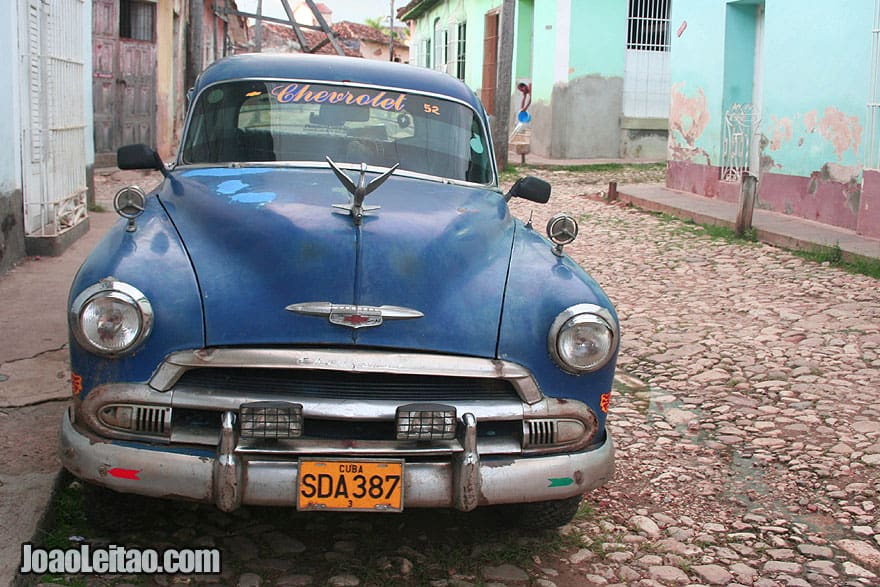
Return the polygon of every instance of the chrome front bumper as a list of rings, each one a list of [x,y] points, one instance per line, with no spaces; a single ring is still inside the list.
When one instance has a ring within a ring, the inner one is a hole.
[[[86,434],[72,424],[69,409],[63,419],[61,434],[61,461],[65,468],[81,479],[122,492],[157,497],[178,498],[215,503],[221,510],[230,511],[241,505],[265,505],[295,507],[299,468],[296,458],[281,460],[236,451],[237,439],[230,412],[224,423],[220,444],[216,451],[152,445],[123,441],[111,441]],[[494,457],[481,460],[476,443],[475,421],[469,421],[467,413],[463,418],[466,431],[462,443],[464,450],[441,462],[406,462],[404,468],[404,507],[444,507],[468,511],[478,506],[559,500],[574,496],[603,485],[614,473],[614,449],[610,436],[598,448],[576,453],[509,458]],[[341,453],[332,456],[340,458],[365,458]]]

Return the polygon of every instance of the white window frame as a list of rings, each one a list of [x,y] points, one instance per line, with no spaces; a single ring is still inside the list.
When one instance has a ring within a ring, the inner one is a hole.
[[[448,50],[449,46],[448,29],[444,28],[439,17],[434,20],[433,37],[433,49],[434,53],[433,57],[433,68],[439,71],[447,72],[448,62]]]
[[[450,54],[449,62],[452,66],[449,73],[460,80],[464,82],[466,71],[466,35],[467,25],[466,21],[460,21],[450,25],[450,29],[455,31],[454,41],[450,44]]]

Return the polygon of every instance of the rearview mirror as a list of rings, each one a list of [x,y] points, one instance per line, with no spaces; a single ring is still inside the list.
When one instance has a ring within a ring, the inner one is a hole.
[[[121,147],[117,150],[117,166],[120,169],[148,169],[161,171],[163,175],[167,175],[167,170],[158,153],[147,145],[143,144],[134,144]]]
[[[509,200],[513,197],[518,197],[539,203],[546,203],[549,199],[551,191],[551,185],[544,180],[531,176],[527,176],[517,180],[505,195],[505,200]]]

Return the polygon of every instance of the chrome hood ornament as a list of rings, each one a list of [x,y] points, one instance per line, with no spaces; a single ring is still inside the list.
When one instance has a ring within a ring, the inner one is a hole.
[[[398,167],[399,163],[393,166],[385,172],[368,183],[366,179],[367,165],[361,162],[360,173],[357,184],[352,181],[350,177],[335,164],[328,155],[326,159],[336,176],[351,195],[351,200],[349,204],[333,204],[334,208],[347,211],[353,218],[355,225],[361,224],[364,213],[381,208],[378,206],[364,206],[363,202],[366,197],[384,183]]]
[[[307,302],[288,305],[285,310],[304,315],[327,317],[331,323],[356,329],[361,328],[378,326],[382,324],[384,320],[403,320],[420,318],[424,316],[422,312],[404,307],[383,305],[378,307],[372,306],[334,304],[330,302]]]

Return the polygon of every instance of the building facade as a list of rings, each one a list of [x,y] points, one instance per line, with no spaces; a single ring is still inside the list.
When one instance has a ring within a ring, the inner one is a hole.
[[[88,229],[87,204],[93,170],[94,156],[92,134],[90,71],[91,2],[80,0],[22,0],[0,3],[0,48],[7,57],[0,62],[0,96],[6,106],[0,125],[0,272],[5,271],[27,255],[56,255]]]
[[[878,87],[880,68],[880,2],[876,0],[841,0],[834,3],[832,19],[827,2],[796,0],[675,0],[671,12],[671,102],[667,186],[736,202],[743,172],[758,177],[757,207],[861,232],[865,235],[880,238],[880,123]]]
[[[523,103],[516,88],[519,83],[531,84],[531,151],[554,158],[611,157],[662,159],[666,154],[669,89],[668,67],[669,59],[669,0],[516,0],[512,87],[504,90],[511,95],[514,117]],[[410,22],[410,63],[440,69],[459,78],[476,91],[491,112],[494,99],[499,37],[501,0],[414,0],[401,9],[397,16]]]

